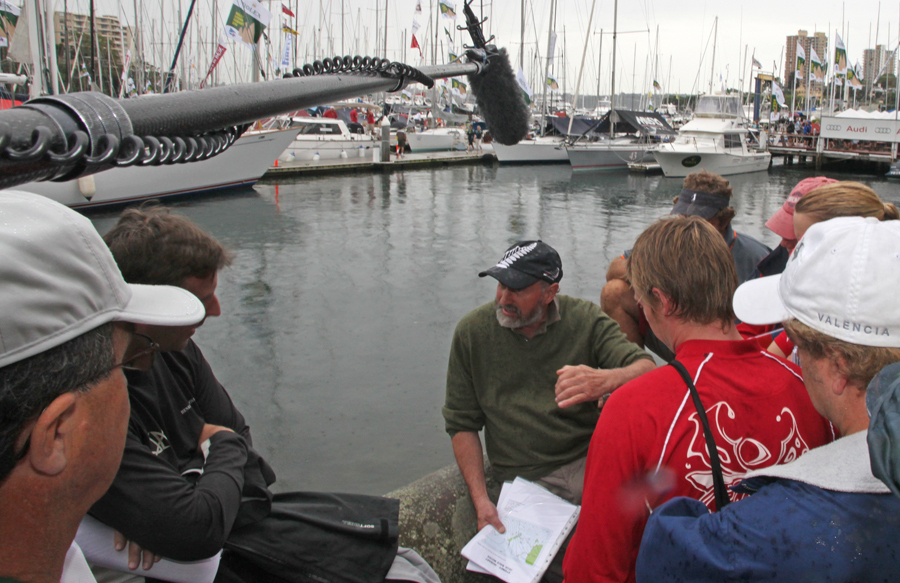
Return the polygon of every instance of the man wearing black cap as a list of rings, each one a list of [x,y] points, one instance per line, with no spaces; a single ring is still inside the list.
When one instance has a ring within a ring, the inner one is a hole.
[[[497,483],[519,477],[532,480],[576,504],[580,503],[585,457],[599,414],[598,400],[630,380],[654,368],[651,357],[626,339],[616,324],[593,303],[557,294],[563,273],[559,253],[542,241],[524,241],[511,246],[496,265],[478,275],[497,278],[496,299],[467,314],[459,323],[454,334],[448,368],[446,400],[443,413],[456,458],[476,511],[478,530],[490,523],[502,533],[504,528],[487,488],[483,467],[483,452],[478,433],[483,427],[487,451]]]
[[[722,235],[732,254],[735,264],[739,285],[753,277],[758,263],[770,253],[771,249],[752,237],[735,232],[731,224],[736,210],[729,205],[734,191],[728,181],[721,176],[703,170],[689,175],[685,178],[682,191],[676,199],[670,214],[702,217],[715,227]],[[631,285],[625,277],[625,269],[630,250],[611,262],[606,275],[607,281],[601,292],[601,304],[603,311],[618,323],[628,339],[655,352],[667,361],[675,356],[653,334],[637,305]]]

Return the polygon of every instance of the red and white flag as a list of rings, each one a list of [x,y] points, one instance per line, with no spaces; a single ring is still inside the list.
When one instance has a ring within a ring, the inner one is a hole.
[[[225,39],[220,36],[218,46],[214,55],[208,71],[206,75],[200,85],[200,89],[204,88],[207,80],[221,59],[227,49],[225,43]]]
[[[283,13],[293,18],[295,15],[292,11],[283,4],[282,3],[282,7]]]

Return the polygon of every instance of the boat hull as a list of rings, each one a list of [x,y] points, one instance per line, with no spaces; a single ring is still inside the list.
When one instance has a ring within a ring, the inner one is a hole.
[[[653,154],[666,177],[685,177],[689,174],[703,170],[724,176],[751,172],[766,171],[771,163],[771,154],[767,152],[759,152],[740,155],[721,152],[701,152],[691,151],[683,152],[675,151],[671,152],[657,151]]]
[[[567,148],[567,155],[574,171],[614,170],[626,168],[631,163],[642,163],[651,162],[653,158],[649,145],[626,145],[622,146],[612,145],[586,145],[584,146],[575,146]]]
[[[493,143],[494,151],[500,163],[567,163],[569,159],[561,140],[554,140],[541,139],[528,141],[524,140],[513,146],[508,146],[497,143]]]
[[[115,168],[79,179],[65,182],[34,182],[25,184],[18,189],[42,195],[73,208],[99,207],[152,199],[252,185],[262,176],[293,139],[296,130],[280,130],[244,134],[226,151],[205,161],[161,166],[135,166]],[[93,189],[94,195],[87,196]]]
[[[295,160],[302,161],[313,161],[318,154],[320,160],[351,158],[371,159],[375,142],[372,138],[347,139],[302,140],[296,139],[289,144],[282,154],[279,159],[286,162]]]
[[[455,131],[449,132],[445,131],[444,133],[432,133],[428,132],[408,133],[407,138],[410,150],[415,153],[424,152],[449,151],[450,150],[465,151],[467,146],[466,137],[462,131]]]

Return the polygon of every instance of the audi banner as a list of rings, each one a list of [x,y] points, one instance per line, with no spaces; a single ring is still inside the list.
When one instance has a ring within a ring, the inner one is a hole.
[[[821,136],[830,139],[844,139],[889,142],[900,142],[900,120],[885,119],[824,117],[821,123]]]

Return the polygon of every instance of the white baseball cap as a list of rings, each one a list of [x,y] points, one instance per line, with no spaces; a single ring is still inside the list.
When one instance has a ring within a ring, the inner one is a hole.
[[[900,221],[879,222],[876,218],[844,217],[814,224],[806,233],[793,252],[782,274],[746,282],[737,289],[734,299],[735,314],[744,322],[757,325],[778,323],[793,318],[822,333],[853,344],[880,347],[900,347],[900,309],[896,304],[896,295],[900,289]]]
[[[124,280],[108,248],[89,219],[70,209],[43,196],[9,190],[0,192],[0,368],[46,351],[110,321],[119,321],[162,326],[184,326],[199,323],[205,316],[203,305],[192,293],[177,287],[127,284]]]

